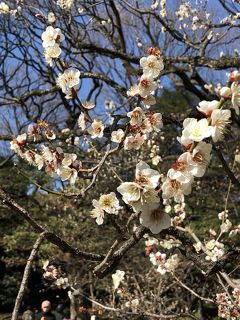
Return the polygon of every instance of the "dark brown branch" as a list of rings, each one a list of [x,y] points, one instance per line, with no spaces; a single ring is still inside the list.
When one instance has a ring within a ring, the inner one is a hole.
[[[220,150],[218,146],[213,145],[213,148],[217,155],[225,171],[232,182],[232,183],[240,188],[240,183],[238,179],[236,178],[234,174],[229,167]]]
[[[17,320],[18,318],[19,311],[24,294],[27,288],[29,276],[31,271],[32,264],[37,254],[41,244],[43,241],[46,235],[46,233],[44,232],[40,234],[35,243],[33,247],[26,265],[20,287],[18,293],[15,303],[14,310],[13,309],[11,320]]]
[[[119,263],[122,258],[126,253],[128,251],[135,245],[136,245],[146,232],[147,230],[145,227],[141,226],[137,228],[137,229],[128,240],[124,242],[118,250],[113,253],[111,257],[109,255],[107,260],[105,264],[100,263],[94,270],[94,273],[100,278],[102,278],[114,270],[114,269]]]
[[[14,201],[4,190],[0,189],[0,200],[2,200],[3,204],[12,209],[17,213],[21,215],[33,228],[37,233],[40,233],[45,232],[45,237],[48,241],[57,246],[64,252],[68,252],[78,259],[84,259],[92,261],[101,261],[104,257],[103,255],[92,253],[85,252],[73,247],[70,245],[64,240],[54,233],[49,231],[44,227],[38,223],[35,219],[31,217],[30,213]]]

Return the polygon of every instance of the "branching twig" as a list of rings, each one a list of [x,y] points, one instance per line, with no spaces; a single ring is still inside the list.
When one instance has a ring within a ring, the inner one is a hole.
[[[30,214],[30,213],[14,201],[4,190],[0,189],[0,200],[8,207],[12,209],[17,213],[21,215],[34,229],[37,233],[40,233],[45,232],[45,238],[53,244],[57,246],[64,252],[68,252],[70,253],[77,258],[95,261],[100,261],[105,257],[102,255],[93,253],[89,253],[85,252],[73,247],[70,245],[64,240],[54,233],[49,231],[44,227],[37,222]]]

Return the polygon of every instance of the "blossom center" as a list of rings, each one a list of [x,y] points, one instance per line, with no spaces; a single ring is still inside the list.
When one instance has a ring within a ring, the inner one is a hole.
[[[151,210],[151,220],[154,221],[158,221],[162,220],[163,215],[164,215],[163,211],[159,208],[156,209],[155,208],[152,212]]]
[[[204,156],[203,158],[202,154],[198,153],[193,157],[193,161],[199,163],[197,164],[202,164],[204,161]]]
[[[186,164],[185,162],[177,161],[172,165],[172,167],[173,169],[179,171],[184,171],[186,168]]]

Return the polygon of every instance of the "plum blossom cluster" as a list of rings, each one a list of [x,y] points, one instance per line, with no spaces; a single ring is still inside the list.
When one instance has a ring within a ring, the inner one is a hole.
[[[53,265],[55,264],[50,264],[48,260],[46,260],[43,264],[43,268],[45,272],[44,272],[43,276],[46,280],[51,281],[53,281],[53,284],[57,286],[57,287],[61,289],[65,289],[69,287],[69,281],[67,277],[65,277],[65,274],[61,268],[61,266]]]
[[[228,212],[229,211],[225,210],[218,214],[218,217],[221,222],[219,235],[217,236],[216,230],[210,229],[209,232],[210,235],[208,240],[207,241],[206,239],[204,244],[200,241],[195,244],[194,246],[197,252],[203,251],[205,255],[205,259],[208,261],[216,262],[217,261],[225,254],[225,248],[224,243],[220,242],[220,238],[225,234],[229,233],[232,228],[232,224],[230,220],[228,218]]]
[[[14,16],[15,16],[17,12],[21,10],[21,7],[19,6],[18,5],[17,9],[10,9],[10,8],[8,4],[4,2],[0,2],[0,15],[3,14],[10,14]]]
[[[85,114],[84,113],[80,113],[78,120],[78,124],[79,128],[84,131],[86,128],[87,130],[87,131],[91,136],[92,139],[98,138],[102,138],[104,134],[104,129],[105,127],[101,119],[94,119],[90,126],[87,129],[87,125],[89,121]],[[115,139],[116,140],[112,139],[112,141],[117,142],[119,143],[124,135],[124,134],[123,130],[119,129],[121,131],[114,131],[112,134],[112,135]],[[121,132],[123,132],[123,136],[122,134]]]
[[[57,4],[61,9],[66,10],[71,8],[74,3],[74,0],[57,0]]]
[[[232,296],[228,295],[226,292],[222,293],[216,295],[216,301],[218,305],[218,316],[221,318],[229,320],[238,320],[240,317],[240,289],[238,288],[234,288],[232,292]]]
[[[148,257],[149,257],[150,261],[154,266],[156,269],[156,271],[163,275],[167,273],[171,272],[177,267],[179,262],[179,258],[177,254],[173,254],[172,256],[171,253],[167,259],[167,253],[161,253],[158,249],[159,246],[166,250],[169,250],[175,247],[179,247],[182,243],[176,239],[172,238],[170,238],[159,241],[155,238],[148,235],[145,235],[146,240],[145,243],[145,252]]]
[[[143,70],[143,74],[140,78],[137,84],[132,86],[128,92],[127,91],[128,96],[133,97],[133,96],[138,97],[142,101],[144,105],[148,107],[156,103],[155,97],[153,95],[154,92],[158,87],[156,79],[160,74],[164,67],[163,61],[161,57],[161,51],[157,48],[149,48],[147,57],[142,57],[140,60],[140,64]]]
[[[153,95],[158,86],[156,79],[160,74],[164,67],[163,61],[161,57],[161,53],[159,49],[155,48],[150,48],[148,51],[148,56],[140,58],[140,64],[143,70],[143,74],[140,78],[138,84],[132,86],[127,93],[129,97],[136,97],[139,99],[139,103],[141,102],[148,108],[156,103],[155,97]],[[129,133],[124,142],[124,148],[127,150],[135,149],[136,150],[140,149],[140,148],[151,132],[155,132],[157,133],[161,130],[163,126],[161,113],[156,113],[146,112],[138,105],[135,109],[127,113],[127,117],[130,117],[128,133]],[[125,134],[121,131],[117,132],[113,132],[112,137],[112,141],[117,142],[121,142]]]
[[[210,239],[212,240],[207,241],[205,245],[206,249],[205,251],[206,257],[204,258],[208,261],[216,262],[217,261],[223,256],[225,252],[224,248],[224,244],[215,239]]]
[[[28,142],[30,140],[38,141],[42,137],[51,140],[55,139],[56,137],[53,131],[49,129],[48,124],[40,120],[37,125],[30,125],[28,129],[28,133],[26,133],[19,135],[13,139],[10,144],[10,148],[18,155],[25,160],[31,165],[37,166],[38,170],[43,170],[47,173],[52,177],[60,176],[61,180],[64,181],[69,180],[70,184],[74,184],[78,177],[78,173],[81,168],[81,163],[77,159],[77,155],[70,153],[66,153],[59,147],[55,148],[42,145],[40,151],[31,148]]]
[[[61,74],[59,74],[56,80],[56,84],[60,87],[65,96],[66,99],[70,99],[76,96],[76,90],[80,80],[80,71],[74,68],[68,68]]]
[[[211,158],[212,145],[204,141],[203,140],[211,137],[214,142],[222,140],[228,124],[230,123],[231,112],[228,110],[220,109],[222,101],[202,101],[197,108],[204,118],[199,120],[194,118],[186,118],[183,123],[182,137],[178,137],[178,140],[186,151],[181,155],[168,171],[166,181],[162,184],[163,199],[169,199],[173,197],[176,202],[180,202],[184,200],[184,195],[189,195],[191,192],[192,184],[194,180],[194,177],[201,177],[204,175]]]
[[[146,234],[144,236],[145,240],[145,252],[148,257],[152,251],[153,252],[155,248],[156,248],[159,246],[167,250],[169,250],[173,248],[178,247],[181,245],[181,242],[178,240],[172,237],[169,237],[169,236],[164,239],[159,241],[159,240]]]
[[[53,65],[53,59],[57,59],[60,56],[61,52],[60,44],[63,40],[64,42],[65,37],[59,28],[54,28],[51,26],[47,26],[46,30],[43,32],[41,37],[43,42],[42,41],[42,45],[44,49],[44,54],[46,62],[51,66]]]
[[[118,215],[118,213],[121,208],[119,204],[119,200],[117,198],[115,193],[113,192],[109,193],[111,194],[107,194],[101,195],[98,201],[94,199],[92,202],[94,208],[91,212],[91,216],[96,219],[96,223],[99,225],[103,224],[104,214],[106,213],[111,214]]]
[[[184,221],[186,217],[185,206],[185,202],[180,202],[182,203],[178,203],[174,205],[174,211],[176,215],[172,218],[172,225],[174,226],[178,226]]]
[[[167,258],[165,253],[162,253],[159,251],[155,253],[150,253],[149,257],[150,259],[150,261],[156,269],[156,271],[163,275],[170,272],[174,271],[176,267],[177,267],[179,262],[179,258],[177,254],[174,254]]]
[[[151,232],[157,234],[163,229],[165,229],[171,226],[171,219],[160,206],[160,200],[157,189],[155,190],[159,185],[160,175],[158,171],[150,168],[148,164],[143,161],[141,161],[136,165],[135,178],[134,182],[124,182],[116,189],[122,196],[123,201],[132,207],[134,211],[140,215],[140,223],[144,226],[150,229]]]
[[[140,149],[145,140],[147,140],[151,132],[160,132],[163,126],[162,117],[162,113],[155,113],[149,112],[145,113],[141,107],[136,107],[135,109],[127,113],[127,115],[130,119],[129,124],[130,124],[129,129],[130,135],[125,138],[124,144],[124,148],[127,150],[135,149],[136,150]]]
[[[199,12],[199,8],[193,8],[190,3],[190,1],[186,1],[180,5],[178,10],[176,11],[176,15],[180,24],[179,28],[180,30],[189,27],[194,31],[198,29],[206,29],[207,27],[207,22],[210,22],[209,18],[210,14],[208,13],[202,13],[200,18]]]

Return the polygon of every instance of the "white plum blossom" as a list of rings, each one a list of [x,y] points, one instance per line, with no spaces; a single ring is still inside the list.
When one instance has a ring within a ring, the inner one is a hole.
[[[148,189],[154,189],[158,186],[159,182],[160,176],[159,172],[150,168],[150,166],[146,163],[142,161],[141,161],[137,164],[136,168],[135,181],[136,182],[143,188]]]
[[[194,247],[197,253],[199,253],[203,248],[203,246],[201,242],[199,240],[197,243],[193,244]]]
[[[74,2],[74,0],[57,0],[57,4],[60,8],[64,10],[69,9],[70,9]]]
[[[207,241],[206,245],[206,250],[205,252],[206,256],[205,258],[206,260],[215,262],[219,260],[224,254],[225,253],[224,248],[224,244],[214,239]]]
[[[212,128],[209,125],[207,119],[202,119],[198,121],[197,119],[193,118],[188,118],[184,120],[183,124],[184,128],[182,132],[182,134],[183,138],[195,141],[195,142],[199,142],[206,138],[211,136],[212,132]]]
[[[186,137],[180,136],[182,137],[177,137],[178,142],[186,149],[187,149],[187,150],[191,148],[191,147],[194,142],[194,141]]]
[[[239,115],[240,101],[240,84],[236,82],[233,82],[231,86],[232,96],[231,100],[232,104],[233,107],[237,115]]]
[[[148,116],[147,116],[151,124],[154,131],[156,132],[160,132],[161,128],[162,130],[163,125],[162,118],[162,114],[160,113],[157,113],[153,114],[148,114]]]
[[[79,117],[77,122],[79,127],[80,128],[84,131],[86,128],[86,123],[87,121],[85,116],[84,113],[80,113]]]
[[[152,160],[152,164],[156,166],[160,163],[159,162],[163,161],[162,160],[161,156],[157,155],[153,157]]]
[[[144,190],[139,189],[141,190],[140,197],[138,200],[134,201],[129,201],[129,203],[132,207],[134,211],[138,213],[143,210],[149,206],[149,204],[153,205],[155,207],[159,207],[160,197],[159,199],[158,191],[153,189],[142,189]],[[123,199],[124,201],[124,198]]]
[[[52,162],[54,160],[54,156],[52,151],[51,151],[49,147],[43,146],[42,149],[43,149],[42,151],[42,155],[45,161]]]
[[[127,137],[126,138],[124,142],[124,149],[127,150],[136,149],[134,150],[139,150],[142,145],[143,144],[145,140],[145,136],[138,133],[139,134],[129,136]]]
[[[74,168],[69,168],[70,164],[66,163],[65,164],[63,163],[65,159],[62,162],[63,165],[57,170],[57,171],[60,176],[62,181],[70,180],[69,181],[72,186],[75,183],[78,176],[78,171]]]
[[[118,210],[120,209],[119,202],[117,198],[115,193],[113,192],[112,192],[109,194],[101,195],[98,202],[99,207],[105,211],[106,212],[110,214],[118,214]]]
[[[103,137],[104,127],[103,122],[102,124],[102,120],[96,119],[94,119],[93,123],[92,123],[90,128],[88,128],[88,132],[94,140],[94,138],[99,138]]]
[[[97,201],[93,199],[93,205],[96,204],[95,208],[91,211],[91,217],[96,219],[96,223],[99,225],[103,224],[104,214],[104,210],[99,206]],[[94,201],[95,201],[97,202],[95,203]]]
[[[230,122],[231,113],[230,110],[221,110],[217,109],[219,110],[214,110],[211,115],[212,136],[213,141],[216,142],[223,139],[224,134],[226,130],[226,127]]]
[[[20,155],[21,157],[23,154],[24,148],[26,144],[27,140],[27,134],[25,133],[20,135],[19,135],[10,142],[10,149],[14,151],[15,153]]]
[[[58,28],[53,28],[52,26],[48,26],[44,32],[43,32],[41,37],[43,41],[42,45],[43,45],[44,48],[48,47],[52,47],[56,44],[58,44],[64,40],[65,38],[60,29]]]
[[[79,84],[80,78],[80,71],[76,69],[72,68],[65,70],[64,73],[59,75],[56,80],[56,84],[62,89],[63,93],[67,94],[66,95],[66,98],[71,98],[71,91]]]
[[[170,272],[174,271],[174,270],[178,265],[179,262],[179,258],[177,254],[174,254],[172,255],[168,258],[166,263],[165,266],[166,267],[168,272]]]
[[[211,116],[211,112],[212,114],[213,110],[215,110],[219,108],[219,101],[215,100],[211,101],[205,101],[205,100],[200,102],[198,107],[197,108],[200,112],[204,114],[208,117]]]
[[[156,104],[156,98],[152,95],[151,94],[145,97],[142,97],[141,101],[143,102],[146,108],[150,108],[151,106]]]
[[[221,211],[219,214],[218,212],[218,216],[219,220],[223,220],[227,218],[228,216],[228,210],[223,210],[225,211]]]
[[[38,154],[35,154],[35,165],[37,166],[38,170],[41,170],[43,167],[45,163],[45,160],[43,156]]]
[[[99,226],[100,225],[103,223],[104,213],[113,214],[117,215],[119,210],[122,208],[119,206],[119,202],[114,192],[109,193],[111,194],[107,194],[101,195],[98,201],[94,199],[92,202],[94,208],[91,212],[91,216],[94,218],[96,218],[96,222]]]
[[[131,86],[129,90],[127,91],[127,95],[131,97],[138,96],[140,95],[140,91],[138,85],[134,84],[136,85]]]
[[[45,59],[48,65],[49,64],[51,67],[53,64],[53,59],[55,59],[59,57],[61,53],[61,47],[60,49],[59,45],[55,44],[54,46],[50,46],[45,48],[44,53]]]
[[[0,14],[6,14],[10,12],[10,8],[9,7],[5,2],[1,2],[0,5]]]
[[[55,140],[56,139],[56,135],[53,130],[47,129],[45,131],[45,137],[49,140]]]
[[[111,136],[111,141],[113,142],[120,143],[124,137],[125,134],[123,130],[121,129],[119,129],[115,131],[112,131]]]
[[[137,107],[132,111],[127,113],[127,115],[130,119],[130,124],[133,125],[140,125],[145,117],[144,113],[142,109],[143,108]]]
[[[166,254],[158,251],[154,254],[155,253],[150,253],[149,257],[152,264],[156,267],[156,271],[160,273],[162,275],[166,274],[168,272],[172,272],[177,266],[179,262],[179,258],[177,254],[175,254],[166,259]]]
[[[212,145],[203,141],[202,141],[197,144],[197,145],[192,151],[191,153],[187,151],[187,161],[190,166],[190,171],[194,177],[201,177],[203,176],[210,161],[211,157],[211,155]]]
[[[158,59],[155,55],[150,55],[147,57],[142,57],[140,60],[140,64],[143,69],[143,74],[144,74],[153,78],[154,78],[158,77],[161,71],[163,70],[164,66],[162,59]]]
[[[123,182],[117,189],[117,190],[123,197],[123,201],[128,204],[132,202],[135,202],[139,200],[140,198],[140,192],[141,188],[140,185],[134,182]]]
[[[119,286],[122,281],[124,280],[125,272],[120,270],[116,270],[116,271],[113,275],[112,273],[113,286],[115,290],[118,289]]]
[[[238,225],[231,230],[229,234],[230,237],[232,237],[240,234],[240,224]]]
[[[152,132],[153,130],[153,128],[148,118],[145,118],[141,124],[140,128],[142,133],[147,135],[147,134]]]
[[[150,231],[154,234],[158,234],[161,230],[169,228],[171,225],[171,219],[169,215],[165,213],[163,209],[160,208],[158,204],[153,204],[149,203],[144,206],[143,206],[141,210],[140,221],[142,225],[150,229]]]
[[[39,140],[41,136],[40,133],[40,129],[38,125],[29,125],[28,128],[28,137],[33,138],[34,142],[38,140],[38,138]]]
[[[228,219],[226,219],[226,221],[222,223],[222,225],[220,227],[222,233],[226,233],[229,232],[232,227],[232,224],[230,220]]]
[[[228,87],[222,87],[219,92],[220,96],[221,97],[226,99],[230,97],[231,97],[232,93],[231,89]]]
[[[48,17],[48,22],[50,23],[54,23],[56,20],[55,14],[53,12],[49,12],[48,15],[47,19]]]
[[[23,156],[30,165],[34,164],[35,158],[35,153],[30,150],[27,150],[24,154]]]
[[[134,182],[124,182],[117,188],[118,192],[122,194],[123,201],[131,206],[136,213],[140,213],[140,223],[146,227],[149,228],[152,233],[158,233],[162,230],[171,226],[171,220],[169,216],[161,209],[159,205],[160,199],[158,193],[155,189],[159,184],[160,175],[158,171],[151,169],[147,163],[140,161],[136,167],[135,178]]]
[[[140,96],[144,97],[149,96],[152,92],[156,90],[157,86],[157,82],[153,80],[153,78],[149,76],[143,74],[140,79],[139,82],[138,86],[139,88],[139,92]]]
[[[181,183],[191,183],[193,180],[193,176],[191,172],[191,166],[188,162],[188,152],[185,153],[184,152],[172,166],[172,168],[168,170],[167,176],[172,180],[176,180]]]
[[[156,245],[160,244],[159,243],[158,239],[154,238],[156,237],[151,237],[147,234],[143,236],[145,237],[144,238],[148,239],[145,241],[145,245],[146,247]]]
[[[161,240],[159,243],[159,245],[165,249],[169,250],[175,247],[179,247],[181,245],[181,241],[174,238],[175,239],[171,238],[170,239],[166,240],[168,239]]]
[[[160,262],[161,264],[165,262],[166,258],[166,254],[164,253],[160,253],[159,251],[157,252],[154,254],[155,253],[150,253],[149,258],[150,258],[150,262],[155,266],[159,266]]]
[[[180,183],[180,182],[176,180],[172,180],[168,178],[167,178],[162,185],[162,195],[163,199],[169,199],[173,197],[176,202],[182,202],[184,199],[184,195],[189,195],[191,192],[191,182],[189,183]]]

